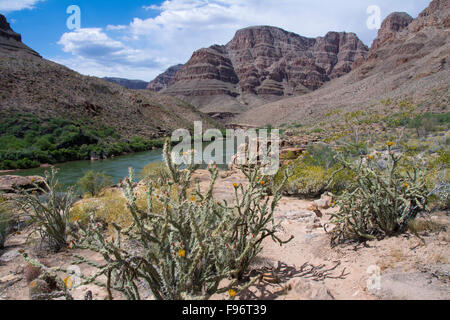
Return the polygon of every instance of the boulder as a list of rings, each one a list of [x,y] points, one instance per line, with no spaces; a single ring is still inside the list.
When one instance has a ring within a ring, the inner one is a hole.
[[[317,207],[317,209],[323,209],[325,210],[331,207],[333,200],[332,196],[329,195],[329,194],[323,193],[320,199],[314,201],[314,203]]]
[[[35,183],[42,187],[43,185],[43,178],[39,176],[22,176],[6,175],[4,176],[0,176],[0,193],[17,193],[23,190],[27,190],[33,188]]]

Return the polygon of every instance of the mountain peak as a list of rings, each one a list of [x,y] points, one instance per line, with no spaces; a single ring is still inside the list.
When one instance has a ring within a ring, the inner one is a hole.
[[[324,83],[347,73],[351,71],[356,61],[365,60],[369,50],[354,33],[336,32],[329,32],[325,37],[311,38],[306,37],[272,26],[251,26],[237,31],[232,40],[224,46],[215,45],[195,51],[189,61],[165,83],[169,85],[163,89],[165,93],[183,97],[190,102],[195,103],[202,111],[213,112],[220,107],[221,111],[232,112],[239,112],[246,109],[250,104],[281,99],[286,96],[301,95],[320,88]],[[227,101],[228,107],[217,103],[221,97]],[[166,72],[163,77],[169,76]]]
[[[0,49],[10,51],[19,51],[28,53],[40,57],[39,54],[24,44],[22,42],[22,38],[20,34],[13,31],[5,16],[0,13]]]
[[[385,43],[393,40],[396,34],[404,30],[414,19],[408,14],[404,12],[394,12],[387,16],[382,23],[381,28],[379,29],[377,38],[373,42],[372,46],[372,50],[375,50]]]

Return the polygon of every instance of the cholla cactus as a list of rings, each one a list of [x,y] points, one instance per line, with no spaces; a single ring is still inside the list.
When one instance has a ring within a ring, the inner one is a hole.
[[[32,266],[40,270],[40,274],[38,278],[33,280],[30,284],[30,300],[51,300],[63,297],[67,300],[73,300],[73,298],[70,294],[70,292],[65,283],[58,275],[57,272],[60,271],[60,268],[49,268],[44,265],[37,260],[30,257],[24,252],[21,253],[24,259],[27,262]]]
[[[93,277],[83,277],[83,284],[95,281],[103,274],[107,279],[105,286],[112,300],[112,289],[123,293],[128,299],[140,299],[141,295],[138,285],[143,282],[148,286],[156,299],[172,300],[187,299],[209,299],[213,294],[229,292],[230,297],[234,297],[236,293],[251,285],[256,279],[251,280],[243,287],[239,287],[240,278],[254,258],[261,251],[261,242],[269,236],[281,244],[285,243],[275,236],[277,229],[273,217],[274,210],[281,196],[279,187],[273,198],[269,198],[266,191],[270,188],[259,178],[259,167],[251,168],[245,172],[249,180],[248,187],[235,184],[236,203],[232,206],[214,199],[212,191],[218,175],[218,170],[213,166],[208,167],[211,177],[208,191],[202,193],[198,184],[196,192],[187,197],[192,174],[197,167],[189,164],[183,171],[172,162],[168,141],[164,148],[164,159],[172,180],[156,191],[150,183],[147,192],[147,210],[140,209],[136,203],[137,199],[133,182],[133,172],[130,168],[130,177],[125,179],[122,185],[128,208],[133,218],[133,223],[126,230],[114,224],[116,234],[112,240],[106,239],[101,231],[95,224],[93,219],[86,229],[81,231],[81,240],[75,247],[93,250],[102,254],[106,263],[99,266],[79,256],[77,263],[86,263],[97,266],[99,270]],[[138,244],[132,252],[122,246],[124,238]],[[156,198],[162,210],[154,210],[154,204]],[[231,277],[232,281],[224,286],[222,280]]]
[[[361,159],[358,164],[346,162],[342,157],[339,159],[345,168],[352,170],[355,174],[356,178],[352,185],[338,198],[337,203],[340,208],[339,212],[332,216],[331,223],[336,225],[332,232],[332,242],[334,243],[350,238],[354,239],[369,240],[377,237],[390,236],[405,230],[409,221],[415,218],[419,211],[425,210],[429,194],[427,188],[425,177],[425,171],[419,168],[409,169],[405,168],[399,169],[399,163],[403,155],[395,155],[391,149],[392,143],[388,143],[388,159],[382,169],[377,164],[376,157],[371,155]],[[406,174],[400,172],[406,170]]]

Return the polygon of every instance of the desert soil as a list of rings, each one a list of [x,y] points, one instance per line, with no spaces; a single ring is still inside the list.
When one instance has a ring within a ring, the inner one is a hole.
[[[338,209],[334,208],[323,209],[321,218],[308,209],[312,201],[283,196],[274,216],[281,224],[278,236],[283,239],[287,239],[293,234],[294,240],[280,247],[269,239],[265,241],[262,252],[258,257],[252,268],[254,274],[263,274],[263,279],[249,290],[238,295],[237,299],[278,299],[301,300],[345,299],[360,300],[391,299],[450,299],[450,265],[449,260],[450,254],[448,226],[449,222],[448,212],[434,213],[430,218],[448,228],[439,232],[421,234],[420,237],[409,233],[395,237],[358,244],[354,243],[331,247],[329,236],[322,227],[333,228],[329,223],[330,215]],[[26,264],[18,251],[22,249],[32,255],[35,250],[25,243],[29,232],[25,231],[20,234],[14,234],[7,239],[5,249],[0,252],[0,299],[9,300],[29,300],[27,281],[24,274]],[[233,183],[245,183],[245,178],[241,173],[233,172],[222,175],[216,185],[214,192],[217,198],[233,200]],[[66,267],[71,265],[73,250],[67,250],[54,254],[48,254],[41,258],[51,267],[62,265]],[[92,292],[94,300],[106,299],[107,294],[105,289],[92,285],[75,288],[72,292],[74,299],[83,299],[88,289]],[[202,188],[206,188],[209,181],[208,171],[200,170],[195,176]],[[103,258],[91,252],[75,250],[80,254],[100,262]],[[81,265],[81,271],[85,274],[91,274],[96,270],[86,265]],[[152,299],[148,291],[143,290],[143,298]],[[120,293],[114,292],[114,299],[123,299]],[[63,279],[68,275],[60,274]],[[217,300],[224,296],[217,296]]]

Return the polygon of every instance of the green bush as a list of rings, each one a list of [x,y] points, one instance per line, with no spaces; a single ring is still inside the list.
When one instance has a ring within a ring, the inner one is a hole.
[[[145,166],[142,170],[139,175],[141,179],[147,182],[151,181],[153,184],[158,186],[165,185],[169,181],[170,177],[165,164],[162,162],[157,162],[155,163],[151,163]]]
[[[111,177],[102,172],[96,172],[91,170],[91,171],[86,172],[84,176],[78,180],[77,184],[79,189],[83,194],[88,193],[94,197],[98,195],[103,188],[110,186],[113,184]]]
[[[163,143],[161,140],[147,140],[141,137],[134,137],[129,141],[119,141],[123,139],[111,128],[86,121],[70,121],[58,118],[50,119],[42,119],[29,114],[0,114],[0,170],[21,169],[36,167],[43,163],[54,163],[77,160],[88,160],[92,154],[111,156],[120,155],[124,152],[132,152],[149,150],[155,147],[162,147]]]
[[[239,288],[239,281],[261,249],[262,242],[269,237],[280,244],[286,243],[275,236],[278,226],[274,222],[274,211],[281,197],[279,188],[272,197],[267,196],[270,187],[261,179],[260,168],[253,168],[244,172],[249,182],[247,187],[235,184],[235,203],[222,202],[214,199],[212,191],[218,175],[217,168],[209,167],[211,178],[208,190],[201,192],[199,185],[194,197],[187,194],[190,187],[192,174],[199,166],[189,165],[183,170],[171,160],[169,142],[164,147],[165,162],[170,178],[170,182],[155,190],[151,183],[147,190],[147,208],[141,209],[137,204],[137,194],[133,182],[133,172],[130,168],[130,176],[124,182],[122,188],[127,201],[127,207],[133,218],[132,225],[126,228],[113,224],[117,234],[111,240],[106,238],[98,228],[93,220],[81,233],[81,241],[76,244],[76,248],[89,249],[102,254],[107,262],[91,277],[82,275],[83,284],[93,282],[105,286],[112,300],[112,289],[120,291],[129,299],[141,299],[140,293],[137,286],[140,281],[146,283],[156,299],[172,300],[187,299],[209,299],[212,295],[228,292],[231,298],[255,282],[258,276]],[[124,238],[134,240],[135,250],[126,249],[121,245]],[[154,211],[154,197],[161,204],[161,208]],[[78,255],[79,263],[87,262],[91,265],[97,265]],[[106,283],[101,284],[97,279],[102,276],[106,276]],[[231,280],[223,282],[227,278]]]
[[[357,162],[348,162],[341,157],[340,160],[343,166],[353,172],[356,178],[352,183],[337,200],[339,207],[339,212],[333,215],[331,221],[335,226],[332,232],[332,243],[337,243],[347,239],[354,239],[363,240],[374,239],[378,237],[391,236],[406,230],[410,220],[414,219],[419,211],[424,210],[428,200],[429,194],[425,178],[426,172],[419,166],[411,168],[404,168],[399,165],[402,155],[395,155],[391,148],[391,142],[388,146],[389,154],[385,168],[379,165],[377,157],[371,156],[364,158]]]
[[[330,191],[334,193],[339,193],[348,185],[353,178],[353,174],[347,170],[342,168],[335,158],[336,152],[329,146],[325,144],[316,144],[308,147],[307,152],[301,157],[293,161],[293,163],[282,168],[274,178],[275,184],[280,183],[283,178],[283,171],[288,168],[293,172],[282,189],[285,194],[305,197],[310,198],[319,196],[326,191]],[[337,172],[333,180],[332,177],[334,172]]]

